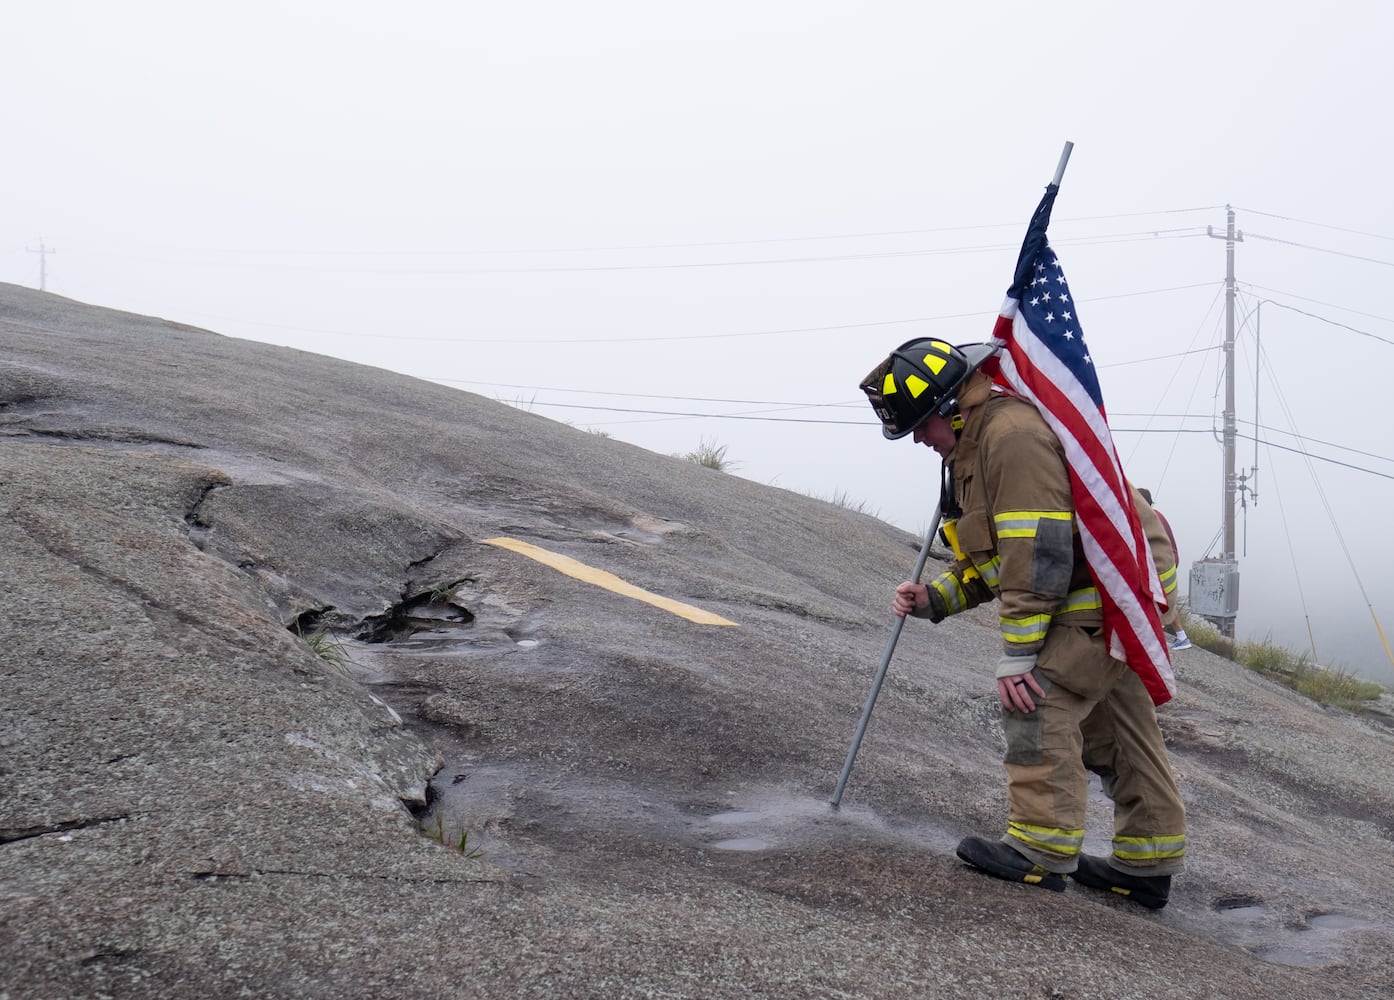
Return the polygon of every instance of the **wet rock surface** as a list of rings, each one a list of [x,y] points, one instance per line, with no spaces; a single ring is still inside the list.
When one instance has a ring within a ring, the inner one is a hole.
[[[1190,813],[1190,859],[1166,909],[1155,913],[1074,885],[1060,895],[980,878],[953,858],[961,835],[999,833],[1006,819],[991,674],[997,643],[990,611],[905,628],[840,810],[827,804],[889,633],[888,592],[915,564],[916,539],[861,514],[598,437],[482,398],[374,370],[0,285],[0,589],[6,611],[0,672],[0,996],[554,997],[1370,997],[1394,991],[1385,959],[1394,940],[1385,889],[1394,874],[1394,738],[1386,719],[1325,710],[1196,648],[1177,655],[1182,694],[1161,716]],[[514,536],[738,623],[701,626],[485,542]],[[1097,787],[1091,796],[1087,849],[1107,851],[1110,807]]]

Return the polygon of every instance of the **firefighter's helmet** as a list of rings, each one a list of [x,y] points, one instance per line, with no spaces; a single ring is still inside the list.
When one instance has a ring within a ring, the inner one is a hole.
[[[883,427],[883,435],[889,439],[899,439],[911,433],[932,414],[949,417],[957,407],[959,389],[970,374],[997,351],[993,344],[975,344],[956,347],[938,339],[922,338],[904,343],[863,379],[859,387],[866,393]]]

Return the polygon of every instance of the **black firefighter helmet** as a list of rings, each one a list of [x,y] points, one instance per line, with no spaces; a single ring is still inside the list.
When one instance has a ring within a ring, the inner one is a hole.
[[[888,439],[899,439],[911,433],[932,414],[948,417],[957,406],[959,389],[970,374],[998,350],[994,344],[973,344],[955,347],[939,339],[921,338],[905,342],[859,383],[883,425],[883,435]]]

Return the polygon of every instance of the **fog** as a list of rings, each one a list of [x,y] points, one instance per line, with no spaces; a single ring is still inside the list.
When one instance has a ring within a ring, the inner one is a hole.
[[[734,475],[856,504],[912,531],[929,522],[937,465],[930,451],[882,439],[856,384],[893,346],[918,335],[971,343],[989,337],[1026,223],[1067,139],[1075,143],[1051,227],[1098,370],[1126,472],[1151,491],[1177,531],[1183,562],[1217,553],[1223,514],[1222,450],[1226,205],[1244,236],[1235,248],[1237,464],[1252,490],[1239,512],[1240,636],[1314,650],[1317,658],[1394,684],[1376,616],[1394,617],[1392,547],[1380,515],[1394,496],[1385,411],[1394,329],[1383,291],[1394,265],[1394,209],[1385,193],[1391,8],[1371,2],[1286,11],[1256,2],[1167,6],[867,3],[426,3],[392,8],[362,3],[198,5],[51,2],[9,12],[0,50],[1,123],[10,153],[0,164],[0,279],[92,302],[435,379],[666,454],[724,445]]]

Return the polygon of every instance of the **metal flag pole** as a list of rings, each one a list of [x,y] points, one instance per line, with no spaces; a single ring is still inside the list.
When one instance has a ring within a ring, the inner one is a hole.
[[[906,620],[901,616],[896,621],[884,651],[882,659],[853,738],[830,804],[835,809],[839,808],[841,799],[867,726],[874,705],[885,677],[895,647]],[[942,502],[935,506],[931,522],[924,539],[913,573],[912,582],[919,582],[942,516]]]
[[[1052,183],[1057,188],[1060,184],[1074,145],[1072,141],[1066,141],[1063,148]]]
[[[1072,152],[1074,143],[1070,141],[1065,141],[1053,179],[1047,187],[1047,193],[1054,189],[1058,190]],[[1018,270],[1012,287],[1008,294],[1016,298],[1021,289],[1021,283],[1025,280],[1021,270],[1022,264],[1026,254],[1026,248],[1024,244],[1022,251],[1022,256],[1018,260]],[[995,335],[988,343],[999,349],[1006,346],[1006,341]]]
[[[893,628],[856,730],[830,804],[835,809],[840,808],[840,802],[873,708],[886,674],[893,652],[905,623],[905,618],[898,618]],[[914,571],[913,582],[919,581],[942,515],[943,485],[941,481],[941,503],[936,505],[930,527],[926,534]],[[1058,188],[1074,146],[1072,141],[1066,140],[1050,187]],[[1002,347],[1006,343],[995,338],[992,342],[995,346]]]

